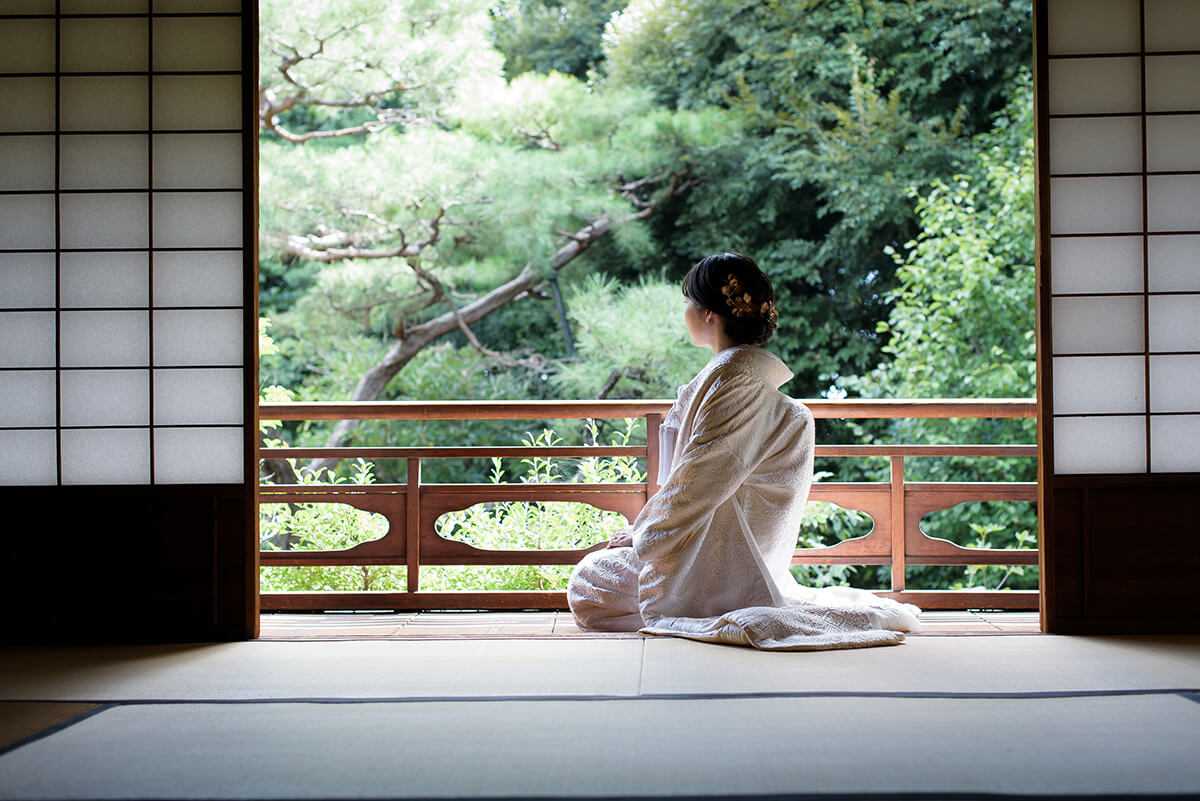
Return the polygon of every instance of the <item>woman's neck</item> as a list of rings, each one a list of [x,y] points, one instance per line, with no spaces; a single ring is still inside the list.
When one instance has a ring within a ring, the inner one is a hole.
[[[724,332],[720,332],[714,339],[711,344],[714,356],[730,348],[737,347],[740,345],[726,336]]]

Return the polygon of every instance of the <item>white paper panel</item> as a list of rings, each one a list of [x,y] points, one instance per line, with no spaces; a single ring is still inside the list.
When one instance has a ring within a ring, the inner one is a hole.
[[[1141,117],[1049,119],[1050,169],[1052,174],[1137,172],[1141,170]]]
[[[1143,297],[1060,297],[1052,299],[1053,354],[1087,353],[1139,353],[1144,351]]]
[[[53,78],[0,78],[0,131],[9,132],[53,132],[55,128],[55,91]]]
[[[62,247],[67,249],[138,248],[148,246],[148,195],[143,193],[116,193],[112,194],[80,194],[62,195],[59,200]]]
[[[238,71],[241,65],[241,19],[237,17],[213,17],[209,18],[160,18],[154,20],[154,46],[153,63],[155,71],[182,71],[195,70],[218,71]]]
[[[157,76],[153,78],[154,116],[153,123],[156,130],[210,130],[225,129],[240,130],[242,126],[241,76],[197,76],[193,77]]]
[[[55,367],[55,312],[6,312],[0,312],[0,367]]]
[[[10,195],[0,197],[0,244],[0,249],[53,249],[55,241],[55,220],[54,197],[50,195]]]
[[[242,271],[243,255],[241,251],[166,251],[156,253],[154,263],[154,302],[156,306],[237,306],[243,303],[243,280]]]
[[[38,20],[5,20],[0,23],[0,73],[18,73],[55,72],[55,49],[54,45],[55,23],[52,19]],[[0,13],[9,13],[2,3],[0,5]]]
[[[240,189],[242,185],[242,159],[241,136],[237,134],[160,134],[154,136],[154,182],[157,189]]]
[[[1200,4],[1193,0],[1145,0],[1145,35],[1147,51],[1167,51],[1200,50]]]
[[[1151,356],[1150,361],[1150,408],[1152,412],[1187,412],[1200,413],[1200,356],[1192,355],[1170,355],[1168,356]]]
[[[149,27],[145,18],[119,18],[97,19],[82,18],[78,19],[64,19],[61,24],[62,68],[64,72],[125,72],[146,71],[149,61]]]
[[[130,13],[146,13],[149,9],[149,0],[62,0],[61,6],[64,14],[107,14]]]
[[[1200,236],[1192,235],[1179,235],[1177,236],[1151,236],[1148,240],[1149,270],[1149,290],[1153,292],[1180,291],[1200,291]]]
[[[1141,236],[1116,237],[1056,238],[1051,239],[1052,293],[1064,293],[1139,292],[1143,290],[1143,248]]]
[[[1157,352],[1188,351],[1200,351],[1200,295],[1163,295],[1149,297],[1149,322],[1150,350]]]
[[[61,308],[148,306],[149,284],[149,258],[146,252],[96,252],[92,253],[65,253],[61,254],[60,287]]]
[[[122,134],[118,135],[75,135],[62,137],[60,144],[60,181],[62,189],[148,189],[149,177],[149,139],[148,135]]]
[[[61,398],[62,422],[63,426],[132,425],[149,425],[149,369],[136,370],[63,370],[61,377]]]
[[[54,253],[0,253],[0,308],[46,308],[55,306],[55,268]]]
[[[1146,425],[1144,416],[1117,417],[1054,417],[1054,475],[1098,473],[1144,473],[1146,469]]]
[[[97,429],[69,430],[61,431],[63,484],[145,484],[150,482],[149,429]]]
[[[1141,179],[1137,177],[1106,177],[1102,178],[1051,178],[1051,218],[1052,234],[1102,233],[1121,233],[1140,232],[1142,226]]]
[[[239,369],[223,369],[215,370],[199,369],[163,370],[155,370],[154,394],[155,398],[154,419],[155,425],[186,425],[209,424],[240,425],[243,419],[243,371]]]
[[[159,366],[239,366],[243,362],[242,310],[174,310],[156,312],[154,318],[154,365]]]
[[[1153,171],[1177,171],[1200,170],[1200,115],[1172,115],[1147,117],[1147,152],[1148,170]]]
[[[1122,58],[1070,59],[1049,61],[1049,113],[1056,114],[1137,113],[1141,111],[1141,76],[1138,58]]]
[[[143,366],[148,365],[149,335],[148,313],[143,311],[76,311],[60,313],[61,344],[60,348],[61,362],[64,367],[110,367]]]
[[[240,247],[242,243],[242,192],[215,193],[160,193],[154,195],[154,247]]]
[[[244,479],[243,428],[159,428],[154,431],[155,457],[155,483],[241,483]]]
[[[38,430],[26,431],[17,430],[13,431],[0,431],[0,485],[44,485],[57,483],[57,445],[56,432],[51,430]]]
[[[1155,175],[1147,177],[1148,205],[1148,223],[1150,231],[1200,231],[1200,175]]]
[[[10,136],[0,138],[0,190],[15,191],[53,191],[55,186],[54,136]]]
[[[1200,472],[1200,415],[1181,415],[1177,416],[1151,416],[1151,470],[1156,473],[1175,472]]]
[[[54,371],[0,371],[0,427],[37,426],[53,426],[57,425],[56,414],[56,379]]]
[[[153,9],[155,13],[164,14],[181,13],[236,12],[242,9],[242,0],[153,0]]]
[[[1054,390],[1053,407],[1055,414],[1135,413],[1145,411],[1145,359],[1141,356],[1118,356],[1114,357],[1057,357],[1053,359]]]
[[[1137,0],[1054,0],[1047,5],[1048,51],[1050,55],[1126,52],[1133,52],[1138,49],[1139,9]]]
[[[1151,112],[1164,111],[1200,111],[1200,82],[1197,78],[1200,73],[1200,55],[1181,55],[1177,56],[1147,56],[1146,61],[1146,110]]]
[[[143,130],[148,127],[148,93],[147,78],[138,76],[114,76],[110,77],[65,77],[61,79],[61,126],[63,131],[110,131]]]

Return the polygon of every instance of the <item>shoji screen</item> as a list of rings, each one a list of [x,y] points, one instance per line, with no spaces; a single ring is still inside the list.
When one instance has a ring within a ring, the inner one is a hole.
[[[206,615],[205,583],[223,582],[218,563],[252,534],[256,351],[254,150],[256,6],[248,0],[0,0],[0,489],[45,487],[38,495],[4,494],[23,508],[41,504],[42,526],[74,532],[83,527],[114,524],[107,551],[82,538],[78,546],[97,569],[162,574],[164,588]],[[34,558],[52,545],[21,543]],[[52,562],[75,559],[70,549],[61,549]],[[85,582],[81,556],[76,579]]]
[[[1050,238],[1053,401],[1053,466],[1056,474],[1200,472],[1200,2],[1181,0],[1052,0],[1048,5],[1048,136]]]
[[[1200,560],[1200,3],[1195,0],[1037,0],[1036,7],[1038,95],[1039,343],[1043,623],[1053,631],[1200,631],[1200,602],[1194,592],[1194,567]]]
[[[243,215],[241,14],[239,0],[65,0],[46,2],[7,0],[8,10],[30,12],[0,24],[0,241],[0,481],[7,484],[237,483],[245,481]]]

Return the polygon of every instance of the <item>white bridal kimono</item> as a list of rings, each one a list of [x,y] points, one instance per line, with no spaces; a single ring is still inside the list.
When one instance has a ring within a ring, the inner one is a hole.
[[[914,607],[848,588],[809,589],[798,585],[788,570],[813,476],[814,423],[809,408],[777,390],[792,374],[777,357],[756,346],[739,346],[719,352],[680,393],[661,426],[661,487],[625,532],[632,534],[633,546],[604,549],[587,555],[578,565],[568,585],[568,600],[579,626],[591,629],[669,635],[776,650],[810,650],[896,644],[918,627]]]

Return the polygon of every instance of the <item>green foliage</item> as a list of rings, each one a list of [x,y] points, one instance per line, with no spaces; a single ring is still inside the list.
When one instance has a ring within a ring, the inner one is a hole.
[[[525,371],[499,369],[474,349],[442,342],[422,350],[389,387],[391,400],[440,400],[505,399],[533,396],[536,391]],[[350,434],[347,446],[385,444],[396,446],[418,446],[508,444],[517,442],[530,421],[508,420],[412,420],[408,421],[362,421]],[[348,383],[357,373],[347,371],[344,365],[360,355],[334,350],[328,354],[320,372],[313,371],[295,391],[295,400],[319,400],[348,395],[352,387]],[[484,481],[487,475],[487,467],[482,461],[432,460],[424,464],[423,480],[436,483]],[[325,445],[333,423],[312,421],[287,427],[288,443],[297,447]],[[375,467],[379,479],[390,482],[402,480],[403,464],[384,460]],[[532,381],[542,385],[540,378],[533,377]],[[364,370],[369,358],[361,361]]]
[[[496,47],[505,57],[504,74],[511,79],[530,71],[546,74],[557,72],[583,79],[603,60],[601,39],[606,24],[614,12],[624,7],[624,0],[509,0],[494,5],[490,12],[493,17],[493,36]]]
[[[922,232],[899,249],[889,250],[899,268],[891,315],[878,329],[892,336],[884,351],[892,358],[863,377],[844,381],[844,387],[864,397],[1031,397],[1035,378],[1033,234],[1032,96],[1027,75],[993,132],[977,137],[978,158],[971,175],[958,175],[949,181],[934,180],[926,194],[913,193]],[[986,541],[989,547],[1026,547],[1036,537],[1036,512],[1025,504],[1010,504],[1010,508],[985,511],[962,505],[923,526],[931,536],[960,541],[971,531],[971,542]],[[1035,435],[1033,420],[893,420],[874,436],[891,443],[1032,443]],[[953,481],[1032,481],[1037,479],[1033,459],[910,459],[905,476],[910,480]],[[987,581],[993,586],[1036,587],[1036,571],[1017,568],[973,569],[959,578],[944,569],[922,567],[913,580],[940,586]]]
[[[653,175],[703,158],[727,128],[726,115],[716,111],[671,113],[651,108],[647,93],[613,91],[601,99],[570,77],[526,75],[507,85],[485,74],[461,92],[460,100],[442,109],[453,130],[425,127],[380,133],[363,142],[316,148],[262,142],[264,264],[301,264],[282,245],[295,231],[310,231],[312,238],[350,232],[366,245],[382,247],[428,236],[435,211],[442,209],[440,240],[418,256],[421,269],[436,275],[458,306],[513,277],[526,262],[545,270],[562,240],[557,231],[574,231],[594,219],[616,220],[608,252],[623,263],[643,263],[657,251],[649,229],[631,216],[634,210],[615,188],[619,183]],[[340,261],[304,272],[305,290],[289,309],[275,314],[283,355],[276,378],[289,385],[304,384],[307,397],[348,397],[359,376],[382,357],[396,331],[447,311],[444,303],[427,306],[427,282],[416,277],[409,258]],[[520,329],[486,322],[476,330],[488,347],[512,353],[547,348],[550,357],[565,356],[552,305],[524,302],[504,311],[505,322],[520,321]],[[585,276],[591,265],[586,254],[569,267]]]
[[[998,133],[980,136],[976,177],[962,174],[946,182],[936,178],[924,195],[912,192],[923,231],[900,249],[886,250],[897,262],[899,286],[890,295],[894,305],[888,320],[878,324],[878,331],[892,335],[884,351],[893,358],[862,378],[845,383],[864,397],[1029,397],[1034,391],[1032,108],[1027,82],[1010,110],[1018,121],[1012,128],[1026,132],[1014,151],[1007,123]]]
[[[776,282],[785,319],[774,345],[798,376],[787,388],[793,395],[813,396],[844,376],[859,375],[876,366],[885,340],[874,328],[886,315],[896,267],[882,249],[911,239],[919,229],[905,190],[962,169],[972,158],[970,136],[989,127],[992,114],[1006,103],[1013,78],[1030,62],[1030,4],[1011,0],[828,3],[815,0],[634,0],[612,22],[605,37],[607,85],[648,87],[665,106],[682,108],[731,107],[743,119],[744,135],[731,140],[703,191],[692,193],[662,232],[674,253],[736,248],[756,256]]]
[[[281,115],[284,127],[297,131],[336,129],[374,119],[411,119],[411,114],[396,113],[416,109],[425,115],[436,110],[464,80],[473,80],[478,74],[499,72],[501,57],[489,45],[487,3],[476,0],[349,0],[263,0],[259,7],[260,37],[260,85],[263,95],[275,101],[298,95],[304,101]],[[379,95],[372,103],[345,102],[370,95]]]
[[[579,284],[569,296],[567,302],[573,321],[579,359],[562,364],[552,380],[565,397],[596,397],[602,388],[615,381],[606,397],[621,398],[673,398],[677,387],[689,381],[711,357],[711,351],[691,345],[683,321],[683,297],[677,284],[644,279],[633,285],[625,285],[596,273]]]

